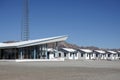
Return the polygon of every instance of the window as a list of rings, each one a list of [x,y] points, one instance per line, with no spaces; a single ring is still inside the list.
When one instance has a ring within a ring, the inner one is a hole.
[[[70,53],[70,58],[72,55],[72,53]]]
[[[59,57],[61,57],[61,53],[59,53]]]
[[[55,54],[54,52],[54,56],[55,58]]]
[[[83,55],[85,54],[81,53],[81,57],[83,57]]]
[[[110,54],[108,54],[108,57],[110,57]]]
[[[98,54],[96,54],[96,57],[98,57]]]
[[[118,54],[118,57],[120,57],[120,54]]]
[[[66,57],[66,53],[64,53],[64,57]]]

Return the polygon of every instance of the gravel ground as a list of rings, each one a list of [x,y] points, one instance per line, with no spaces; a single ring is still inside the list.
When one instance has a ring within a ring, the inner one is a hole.
[[[0,61],[0,80],[120,80],[120,61],[93,61],[90,60],[86,61],[74,61],[56,62],[24,62],[20,63],[12,62],[4,62]]]

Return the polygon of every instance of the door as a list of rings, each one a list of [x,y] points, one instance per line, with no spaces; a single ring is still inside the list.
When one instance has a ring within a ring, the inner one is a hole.
[[[47,55],[47,59],[49,59],[50,52],[48,52]]]

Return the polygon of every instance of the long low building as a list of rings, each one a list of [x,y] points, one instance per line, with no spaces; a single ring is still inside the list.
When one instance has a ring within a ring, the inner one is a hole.
[[[120,60],[120,51],[105,50],[96,50],[84,49],[80,49],[76,50],[71,48],[63,48],[60,50],[64,53],[61,53],[65,56],[61,56],[65,59],[76,60]]]
[[[58,43],[62,41],[64,41],[69,37],[65,36],[56,36],[58,37],[53,37],[41,39],[33,40],[23,41],[11,43],[0,43],[0,59],[48,59],[52,58],[52,53],[50,56],[50,52],[48,48],[48,44],[53,43],[54,43],[54,46],[55,50],[58,50]],[[54,52],[57,53],[57,52],[58,51]]]

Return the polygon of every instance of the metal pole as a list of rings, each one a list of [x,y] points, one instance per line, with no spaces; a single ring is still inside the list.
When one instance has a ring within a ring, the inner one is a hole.
[[[36,47],[34,45],[34,59],[36,59]]]
[[[20,52],[20,59],[23,59],[23,49],[21,47]]]

